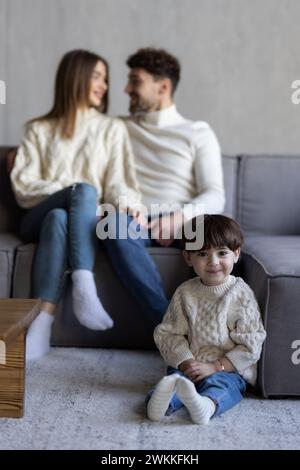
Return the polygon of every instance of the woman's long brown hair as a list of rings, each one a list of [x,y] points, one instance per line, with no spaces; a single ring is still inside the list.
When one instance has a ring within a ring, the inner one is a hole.
[[[106,60],[94,53],[84,50],[72,50],[64,55],[60,62],[57,70],[55,82],[54,103],[52,109],[46,114],[29,122],[49,120],[55,120],[60,130],[61,138],[72,138],[74,133],[76,118],[76,113],[79,108],[89,107],[89,98],[91,79],[93,71],[98,61],[100,61],[105,65],[106,71],[106,81],[109,82],[109,68]],[[96,108],[99,112],[106,113],[108,106],[108,90],[104,95],[100,107]]]

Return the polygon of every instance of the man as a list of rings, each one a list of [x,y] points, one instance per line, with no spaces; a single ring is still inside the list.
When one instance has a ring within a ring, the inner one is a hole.
[[[170,206],[177,204],[177,208],[155,214],[147,224],[153,238],[143,239],[110,239],[105,241],[106,248],[114,267],[123,283],[136,299],[155,324],[160,322],[169,302],[166,296],[159,273],[146,247],[159,244],[164,247],[174,245],[176,233],[185,221],[201,213],[222,213],[224,206],[224,188],[220,148],[216,136],[207,123],[199,121],[195,122],[183,118],[177,111],[173,98],[180,76],[180,66],[178,60],[163,49],[146,48],[139,50],[128,58],[127,63],[130,69],[128,81],[125,91],[130,97],[130,117],[124,119],[130,135],[136,162],[136,169],[144,204],[150,209],[152,204],[166,204]],[[121,214],[122,223],[128,224],[133,219]],[[167,238],[162,235],[169,232]]]

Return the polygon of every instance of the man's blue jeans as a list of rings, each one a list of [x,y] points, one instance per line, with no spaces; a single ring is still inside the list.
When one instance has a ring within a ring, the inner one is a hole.
[[[96,221],[97,193],[94,187],[86,183],[77,183],[52,195],[26,213],[21,222],[21,237],[28,243],[33,242],[38,243],[34,258],[32,278],[32,293],[33,297],[42,299],[56,304],[59,300],[64,282],[64,274],[67,268],[72,271],[80,269],[93,270],[97,243],[96,231]]]
[[[235,372],[217,372],[195,384],[195,388],[200,395],[209,397],[216,405],[216,410],[213,418],[221,414],[235,406],[243,399],[243,395],[246,389],[246,382],[241,375]],[[171,399],[166,415],[170,415],[179,409],[184,405],[177,396],[175,392]],[[182,372],[177,369],[172,368],[168,368],[168,375],[175,373],[184,376]],[[153,388],[146,396],[146,403],[148,402],[154,390]]]
[[[164,290],[161,277],[153,260],[146,248],[152,246],[159,246],[155,241],[150,238],[149,233],[144,231],[144,238],[135,239],[131,236],[130,227],[134,218],[118,212],[112,221],[109,217],[107,222],[113,229],[109,229],[110,237],[102,241],[106,249],[112,264],[121,281],[127,289],[134,297],[140,306],[142,311],[146,313],[155,325],[161,322],[162,318],[166,311],[169,301]],[[120,233],[129,233],[126,239],[120,239]]]

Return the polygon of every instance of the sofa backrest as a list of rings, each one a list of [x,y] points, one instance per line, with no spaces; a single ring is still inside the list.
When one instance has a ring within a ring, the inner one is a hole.
[[[245,232],[257,232],[277,235],[300,235],[300,156],[260,155],[243,155],[241,156],[223,156],[224,179],[226,196],[225,214],[237,219],[241,224]],[[17,231],[22,212],[17,205],[10,185],[10,181],[6,165],[6,159],[8,152],[13,148],[5,147],[0,147],[0,232],[7,231]]]
[[[0,232],[7,231],[15,231],[17,228],[21,212],[18,208],[10,185],[10,181],[7,169],[7,156],[10,151],[14,149],[13,147],[0,147]],[[224,179],[226,192],[226,201],[225,212],[227,216],[236,217],[236,198],[237,178],[238,158],[231,156],[223,156]]]
[[[236,215],[245,232],[256,232],[277,235],[300,235],[300,156],[276,155],[243,155],[240,159],[238,170],[237,199],[237,210]]]
[[[226,197],[226,201],[225,205],[224,214],[230,217],[236,218],[237,214],[237,180],[240,158],[235,156],[230,156],[224,155],[222,159],[224,176],[224,182]]]

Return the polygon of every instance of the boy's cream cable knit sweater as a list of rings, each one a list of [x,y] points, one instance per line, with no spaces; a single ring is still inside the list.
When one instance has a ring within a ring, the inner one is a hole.
[[[134,169],[134,159],[128,133],[122,120],[110,118],[91,108],[89,110],[78,112],[75,131],[73,139],[62,139],[59,133],[49,121],[37,122],[28,125],[26,134],[18,151],[11,175],[12,186],[19,204],[25,208],[30,208],[41,202],[48,196],[75,183],[84,182],[91,184],[96,188],[100,202],[110,203],[117,207],[119,196],[127,196],[130,207],[141,201]]]
[[[198,277],[184,283],[176,290],[166,314],[161,324],[156,327],[154,334],[155,341],[167,365],[177,368],[184,360],[193,359],[202,362],[213,362],[225,355],[231,362],[239,373],[251,384],[255,384],[257,372],[256,365],[261,353],[262,345],[266,336],[263,326],[258,306],[253,293],[249,286],[240,278],[229,276],[224,283],[218,286],[205,286]]]

